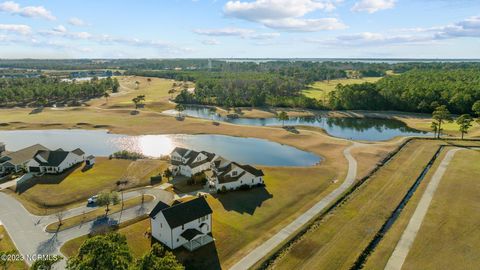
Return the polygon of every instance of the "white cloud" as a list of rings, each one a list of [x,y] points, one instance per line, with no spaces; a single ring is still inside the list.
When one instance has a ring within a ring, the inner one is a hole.
[[[268,40],[276,38],[280,36],[280,34],[278,33],[256,33],[258,34],[253,34],[249,36],[249,38],[257,40]]]
[[[356,2],[354,6],[352,7],[352,11],[359,12],[363,12],[374,13],[381,10],[390,9],[394,7],[395,5],[396,0],[362,0],[357,2]]]
[[[195,29],[194,32],[201,35],[212,36],[246,36],[254,32],[253,30],[241,28],[218,28],[216,29]]]
[[[334,38],[324,39],[305,39],[306,42],[322,44],[328,46],[376,46],[388,44],[405,44],[438,42],[442,40],[460,38],[480,38],[480,16],[475,16],[452,24],[444,26],[438,26],[426,28],[419,28],[392,30],[387,33],[379,33],[365,32],[346,35],[341,35]]]
[[[444,39],[460,37],[469,37],[480,38],[480,16],[475,16],[466,19],[462,21],[444,27],[436,28],[438,29],[435,34],[435,38],[440,39]]]
[[[341,0],[258,0],[251,2],[237,1],[228,1],[224,7],[224,11],[225,15],[232,17],[262,24],[267,27],[280,30],[289,31],[298,31],[302,32],[341,29],[347,27],[336,18],[316,18],[312,19],[303,18],[307,14],[318,10],[325,11],[331,11],[335,9],[335,5],[343,1]]]
[[[0,11],[2,12],[6,12],[13,15],[19,15],[25,17],[34,17],[43,18],[49,20],[53,20],[57,19],[51,14],[52,13],[42,6],[29,6],[21,7],[18,3],[11,1],[7,1],[0,4]]]
[[[62,25],[59,25],[55,27],[54,26],[53,31],[61,33],[66,33],[67,31],[66,27]]]
[[[68,20],[68,22],[69,24],[75,26],[86,26],[87,24],[86,22],[81,19],[80,19],[76,17],[73,17]]]
[[[0,30],[14,33],[18,34],[27,35],[31,33],[31,27],[26,25],[10,24],[0,24]]]
[[[221,43],[218,40],[214,39],[208,39],[206,40],[202,40],[202,42],[201,40],[202,44],[211,46],[215,45],[219,45]]]

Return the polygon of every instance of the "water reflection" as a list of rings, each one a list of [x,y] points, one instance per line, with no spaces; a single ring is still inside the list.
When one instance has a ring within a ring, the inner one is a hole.
[[[309,166],[320,162],[321,158],[312,153],[299,150],[293,147],[261,139],[235,137],[219,135],[184,135],[180,134],[170,135],[150,135],[132,136],[108,133],[100,130],[23,130],[19,131],[0,131],[0,142],[6,143],[7,150],[13,151],[39,143],[51,149],[61,149],[70,150],[80,147],[88,154],[99,156],[107,156],[119,150],[125,150],[137,152],[153,157],[160,157],[169,154],[176,146],[194,149],[198,151],[205,151],[214,152],[229,159],[248,164],[274,166]]]
[[[336,137],[358,140],[378,141],[391,139],[396,136],[425,136],[430,135],[430,133],[417,130],[410,128],[400,121],[392,119],[360,118],[344,118],[324,117],[318,116],[293,117],[286,121],[285,125],[297,126],[301,125],[318,127],[322,128],[329,134]],[[242,125],[265,126],[277,126],[282,125],[282,121],[275,118],[232,118],[221,116],[213,109],[207,107],[195,106],[189,106],[182,113],[188,116],[232,123]],[[164,112],[173,115],[177,115],[178,111],[170,110]]]

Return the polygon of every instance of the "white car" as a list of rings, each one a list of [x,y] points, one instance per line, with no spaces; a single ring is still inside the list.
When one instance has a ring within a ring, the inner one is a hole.
[[[88,200],[88,204],[92,204],[96,203],[97,199],[98,199],[98,195],[97,195],[90,197]]]

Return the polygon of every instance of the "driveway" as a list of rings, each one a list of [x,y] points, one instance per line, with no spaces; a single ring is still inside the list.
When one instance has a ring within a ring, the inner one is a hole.
[[[358,146],[361,144],[355,143],[352,145],[345,149],[343,153],[348,162],[348,172],[344,181],[340,186],[318,202],[312,207],[297,218],[265,242],[253,250],[234,265],[231,269],[234,270],[242,270],[250,268],[260,260],[266,256],[286,240],[295,234],[295,232],[312,220],[330,204],[353,184],[356,178],[357,166],[357,162],[351,154],[351,149]]]
[[[26,259],[27,264],[31,265],[33,261],[31,256],[40,254],[45,255],[62,255],[59,249],[65,242],[89,233],[99,225],[97,221],[91,221],[75,227],[56,233],[48,233],[44,231],[45,226],[57,220],[54,215],[44,217],[32,215],[14,198],[0,191],[0,219],[18,250]],[[122,214],[118,213],[109,216],[109,221],[117,223],[133,219],[137,217],[150,212],[158,201],[170,202],[173,198],[173,194],[158,188],[147,188],[145,194],[152,195],[156,198],[154,201],[148,203],[124,210]],[[66,218],[80,214],[86,211],[91,211],[95,209],[90,207],[84,206],[67,211],[65,216]],[[124,193],[125,198],[129,198],[141,195],[141,191],[135,191]],[[63,260],[55,266],[58,269],[64,269],[66,261]]]

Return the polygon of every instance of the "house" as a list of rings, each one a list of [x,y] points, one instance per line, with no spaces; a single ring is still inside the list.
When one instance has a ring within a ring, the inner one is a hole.
[[[48,151],[48,149],[42,145],[36,144],[37,145],[30,146],[17,151],[8,153],[4,152],[4,153],[0,158],[0,175],[9,173],[14,172],[16,173],[26,169],[28,162],[31,161],[35,154],[39,151]]]
[[[0,142],[0,156],[4,155],[2,154],[6,152],[6,147],[4,143]]]
[[[153,237],[168,247],[173,250],[182,246],[191,251],[196,249],[213,241],[211,234],[212,226],[212,210],[204,197],[200,197],[187,201],[171,205],[171,206],[160,201],[149,214],[151,221],[151,232]]]
[[[263,179],[264,174],[262,170],[257,169],[249,165],[244,165],[234,162],[229,162],[222,158],[218,158],[213,162],[212,167],[212,171],[209,175],[207,173],[208,185],[218,191],[235,190],[243,186],[251,187],[264,184]]]
[[[88,156],[85,160],[86,166],[90,166],[89,167],[94,165],[95,163],[95,156],[92,155]]]
[[[28,163],[27,166],[29,172],[40,173],[51,173],[56,174],[61,173],[77,164],[82,163],[85,159],[85,153],[80,149],[78,148],[72,151],[66,151],[59,149],[54,151],[46,150],[39,150]]]
[[[204,171],[210,169],[212,160],[213,161],[216,156],[215,154],[204,151],[199,152],[179,147],[176,147],[170,155],[171,161],[171,165],[170,169],[175,176],[179,174],[185,176],[190,177],[196,174]]]

